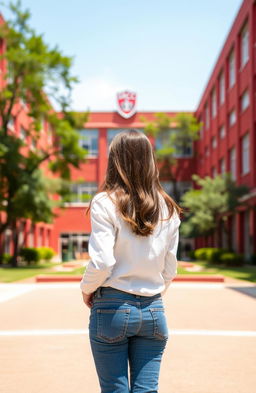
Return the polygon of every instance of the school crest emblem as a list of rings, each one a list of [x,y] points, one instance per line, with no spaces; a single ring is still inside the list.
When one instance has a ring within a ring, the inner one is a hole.
[[[117,93],[117,108],[118,112],[123,118],[127,119],[134,115],[136,111],[136,104],[137,94],[134,92],[128,91],[125,91]]]

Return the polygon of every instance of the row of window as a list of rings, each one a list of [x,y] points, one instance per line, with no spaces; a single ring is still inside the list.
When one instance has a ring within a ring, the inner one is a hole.
[[[51,233],[49,229],[43,228],[39,228],[37,234],[37,242],[36,247],[44,247],[42,246],[49,247],[50,245],[50,239]],[[13,236],[12,234],[12,230],[10,229],[6,229],[4,233],[4,241],[3,248],[5,253],[10,254],[11,252],[11,245]],[[30,229],[27,235],[27,246],[30,247],[35,247],[35,226],[31,225]],[[18,238],[18,244],[20,248],[24,245],[25,235],[25,223],[21,224],[21,225],[19,229]]]
[[[96,193],[98,189],[98,184],[95,182],[84,182],[82,183],[76,183],[72,184],[71,189],[72,194],[71,199],[69,202],[74,203],[86,203],[90,201],[91,199]],[[189,181],[179,181],[181,182],[177,182],[177,187],[176,185],[177,190],[179,193],[181,195],[187,191],[192,188],[192,183]],[[173,195],[173,183],[168,181],[161,181],[161,185],[168,195]]]
[[[28,134],[27,130],[22,126],[20,126],[19,135],[19,136],[22,140],[27,142]],[[8,129],[11,131],[15,131],[15,119],[12,115],[8,123]],[[51,145],[53,141],[52,134],[52,130],[51,132],[50,127],[48,124],[47,138],[47,142],[50,146]],[[37,145],[37,141],[36,141],[35,137],[31,137],[30,148],[32,149],[36,149]],[[41,133],[43,133],[44,132],[43,123],[42,121],[42,128]]]
[[[211,113],[211,118],[215,118],[217,114],[217,106],[221,107],[225,101],[225,96],[227,88],[231,89],[235,85],[236,81],[236,60],[234,44],[228,56],[227,63],[227,67],[223,66],[222,70],[220,72],[217,80],[204,107],[204,116],[205,122],[201,119],[204,123],[207,130],[210,125],[210,111]],[[242,70],[249,60],[249,37],[248,22],[246,22],[239,35],[239,44],[240,56],[239,61],[240,71]],[[249,96],[248,91],[244,93],[247,95],[244,99],[242,96],[242,100],[249,100]]]
[[[241,114],[249,107],[250,103],[250,99],[248,87],[243,93],[240,98],[240,112]],[[228,123],[229,127],[232,127],[236,122],[237,118],[237,114],[235,108],[234,108],[229,112],[228,117]],[[209,128],[209,121],[210,120],[206,121],[206,128]],[[203,126],[201,129],[201,139],[203,135]],[[207,116],[206,118],[207,120],[208,115],[205,116]]]
[[[247,132],[241,139],[241,173],[242,175],[246,175],[250,170],[250,165],[249,144],[249,133]],[[237,172],[236,168],[237,166],[236,162],[237,160],[236,149],[234,145],[229,151],[229,158],[230,170],[233,180],[236,180],[237,176],[236,177]],[[222,173],[223,174],[226,170],[226,164],[225,159],[224,157],[219,160],[219,165],[220,173]],[[214,178],[217,174],[217,170],[216,167],[212,167],[211,172],[212,170],[212,175]],[[209,148],[207,148],[206,151],[206,156],[209,156]]]
[[[80,146],[87,150],[89,156],[98,156],[98,146],[99,134],[98,129],[84,129],[80,131]],[[191,157],[193,153],[191,148],[193,147],[192,143],[188,142],[187,146],[176,148],[175,157]],[[172,132],[176,132],[178,130],[170,129],[165,136],[155,138],[155,145],[157,149],[161,149]],[[107,143],[108,149],[111,142],[116,134],[126,129],[108,129],[107,134]]]

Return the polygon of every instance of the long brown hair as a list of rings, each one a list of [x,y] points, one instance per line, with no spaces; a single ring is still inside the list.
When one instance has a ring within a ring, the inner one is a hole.
[[[165,192],[160,183],[159,178],[159,172],[155,155],[151,143],[145,134],[135,129],[128,130],[122,131],[114,137],[109,147],[109,154],[107,170],[104,181],[101,185],[97,193],[105,191],[116,206],[120,215],[130,226],[132,231],[137,235],[146,236],[152,234],[154,229],[158,222],[161,210],[159,192],[164,199],[168,208],[169,217],[161,221],[169,220],[172,216],[175,210],[179,217],[184,210]],[[91,200],[86,212],[90,211]],[[115,193],[115,198],[110,197],[112,193]]]

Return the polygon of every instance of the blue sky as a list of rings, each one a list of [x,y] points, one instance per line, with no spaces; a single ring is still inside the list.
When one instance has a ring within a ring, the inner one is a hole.
[[[72,0],[23,0],[22,4],[32,12],[31,23],[38,32],[43,33],[47,42],[53,46],[57,44],[64,54],[74,56],[73,72],[80,80],[73,93],[73,109],[78,110],[104,111],[116,109],[116,92],[125,89],[131,89],[138,94],[138,110],[152,111],[179,110],[195,110],[197,105],[236,14],[242,2],[241,0],[196,0],[192,1],[186,0],[173,1],[169,0]],[[2,9],[4,16],[6,11]]]

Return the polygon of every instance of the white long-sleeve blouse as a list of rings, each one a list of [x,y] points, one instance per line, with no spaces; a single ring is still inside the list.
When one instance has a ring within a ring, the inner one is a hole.
[[[95,291],[99,286],[116,288],[129,293],[145,296],[151,296],[160,293],[164,293],[177,273],[177,260],[176,256],[177,252],[179,237],[179,228],[181,221],[176,211],[170,220],[159,222],[151,235],[144,237],[134,234],[127,223],[117,214],[115,205],[108,196],[107,192],[103,191],[95,195],[92,200],[90,216],[91,218],[91,233],[89,238],[88,253],[91,258],[80,282],[80,287],[83,293],[89,294]],[[162,212],[168,214],[167,207],[162,196],[160,195],[162,203]],[[169,217],[164,215],[165,218]]]

